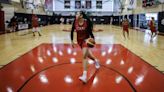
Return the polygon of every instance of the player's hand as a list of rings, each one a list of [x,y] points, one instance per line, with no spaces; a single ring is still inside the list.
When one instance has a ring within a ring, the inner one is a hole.
[[[71,42],[73,49],[75,47],[75,43],[73,41]]]

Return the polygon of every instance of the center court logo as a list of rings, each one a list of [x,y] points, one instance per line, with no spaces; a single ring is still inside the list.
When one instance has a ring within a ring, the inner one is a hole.
[[[164,25],[164,19],[162,19],[161,22],[162,25]]]

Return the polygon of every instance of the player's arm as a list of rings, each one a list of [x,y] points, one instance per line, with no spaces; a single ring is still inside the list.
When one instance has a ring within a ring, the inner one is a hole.
[[[71,34],[71,42],[73,42],[73,35],[75,27],[74,24],[75,26],[75,19],[72,25]]]
[[[71,33],[70,37],[71,35],[71,42],[73,49],[75,47],[74,44],[73,39],[73,35],[75,28],[75,19],[72,25]]]
[[[94,36],[92,30],[93,30],[93,26],[90,25],[88,21],[88,25],[87,30],[89,33],[90,36],[92,36],[90,37],[94,39]]]
[[[152,21],[150,20],[149,25],[151,28],[152,22]]]
[[[132,27],[130,25],[129,19],[127,22],[128,22],[128,27]]]
[[[121,26],[123,27],[124,24],[124,20],[122,20]]]
[[[156,27],[156,23],[154,19],[153,25],[154,23],[154,27]]]

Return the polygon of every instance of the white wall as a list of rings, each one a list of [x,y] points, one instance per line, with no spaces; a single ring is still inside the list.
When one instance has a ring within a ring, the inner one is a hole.
[[[32,12],[32,10],[22,8],[21,4],[18,2],[17,1],[19,0],[13,0],[17,2],[18,3],[6,4],[2,4],[3,8],[1,9],[4,11],[5,15],[5,21],[10,21],[10,19],[14,16],[14,12],[19,13],[26,13],[31,14]],[[35,15],[36,14],[40,14],[45,15],[46,14],[42,7],[39,8],[34,10]],[[52,15],[51,13],[50,15]],[[6,26],[7,28],[7,25]]]
[[[125,8],[122,13],[118,13],[119,11],[119,5],[118,0],[115,0],[115,4],[114,11],[116,11],[116,13],[114,14],[118,15],[122,14],[121,15],[131,14],[135,14],[148,13],[155,13],[159,12],[164,11],[164,7],[163,9],[164,5],[164,3],[162,8],[162,4],[152,7],[150,7],[146,8],[142,7],[142,0],[135,0],[137,1],[136,4],[136,8],[132,10],[128,10],[127,8],[129,7],[126,5],[125,4]],[[125,2],[128,0],[123,0]]]
[[[142,1],[141,0],[137,0],[137,7],[134,11],[134,14],[143,13],[154,13],[164,11],[164,9],[162,9],[162,4],[152,7],[144,8],[142,6]],[[164,4],[163,3],[163,5],[164,5]]]
[[[20,3],[20,0],[10,0],[14,2]]]
[[[4,11],[5,22],[7,21],[11,21],[10,20],[14,15],[14,7],[11,5],[6,4],[2,4],[3,8],[2,10]],[[7,28],[6,22],[5,24],[5,28]]]

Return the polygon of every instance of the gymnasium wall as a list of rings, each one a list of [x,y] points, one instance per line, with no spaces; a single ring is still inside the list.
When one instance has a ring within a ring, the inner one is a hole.
[[[158,5],[153,7],[154,6],[145,8],[142,7],[142,0],[137,0],[137,7],[134,11],[134,14],[145,13],[151,13],[155,12],[155,13],[159,12],[164,11],[164,9],[162,9],[162,4]],[[163,5],[164,5],[164,4],[163,3]]]
[[[1,4],[3,5],[3,9],[2,9],[4,12],[4,18],[5,28],[7,28],[7,26],[6,21],[10,21],[10,20],[14,15],[14,7],[11,5],[5,4]]]
[[[26,13],[31,14],[32,12],[32,10],[30,9],[22,8],[22,5],[18,3],[14,3],[13,6],[14,4],[15,12],[20,13]],[[34,9],[34,13],[37,14],[41,14],[45,15],[46,14],[43,8],[41,7]]]
[[[7,10],[9,9],[8,8],[12,9],[11,8],[15,11],[13,12],[24,13],[28,13],[26,14],[32,13],[32,10],[24,8],[22,6],[20,2],[19,3],[17,2],[18,3],[14,2],[11,4],[2,4],[3,7],[5,12],[11,12]],[[42,7],[38,7],[40,8],[34,9],[34,13],[37,14],[46,14],[43,8]]]
[[[20,4],[21,3],[16,0],[15,1],[17,2],[12,2],[12,4],[2,4],[3,8],[2,11],[3,9],[5,16],[4,14],[5,20],[6,21],[10,21],[10,20],[14,15],[14,13],[18,13],[31,14],[32,12],[32,10],[28,9],[22,8],[22,5]],[[46,15],[45,10],[44,12],[43,8],[37,8],[39,9],[35,9],[34,12],[35,14]],[[7,24],[5,24],[5,27],[7,27]]]
[[[114,0],[114,5],[113,10],[115,11],[112,11],[116,14],[120,11],[119,8],[120,7],[119,0]]]
[[[127,9],[128,6],[125,4],[125,8],[121,14],[121,15],[126,15],[127,14],[157,13],[157,12],[161,12],[164,11],[164,3],[162,7],[162,4],[156,5],[157,6],[147,7],[147,8],[142,7],[142,0],[136,0],[137,2],[136,2],[136,8],[134,10],[129,10]],[[127,0],[124,0],[125,3]],[[117,5],[118,3],[116,3]],[[119,11],[119,10],[116,10]],[[117,1],[117,0],[116,0]],[[118,8],[117,8],[118,9]]]
[[[164,33],[164,10],[163,12],[159,12],[159,13],[158,20],[159,18],[158,24],[158,28],[160,32]]]

